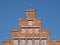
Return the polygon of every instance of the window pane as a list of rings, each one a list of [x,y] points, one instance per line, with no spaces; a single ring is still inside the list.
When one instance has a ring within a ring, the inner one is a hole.
[[[25,40],[20,40],[20,45],[25,45]]]
[[[32,40],[28,40],[28,45],[32,45]]]
[[[32,30],[34,29],[30,28],[28,29],[28,33],[32,34]]]
[[[28,25],[31,26],[32,26],[33,21],[32,23],[32,21],[28,21]]]
[[[35,40],[35,45],[39,45],[39,40]]]
[[[46,40],[42,40],[42,45],[46,45]]]
[[[26,33],[26,29],[22,29],[22,32],[21,33],[25,34]]]
[[[14,45],[18,45],[18,40],[14,40]]]
[[[35,28],[35,33],[38,34],[39,32],[39,28]]]

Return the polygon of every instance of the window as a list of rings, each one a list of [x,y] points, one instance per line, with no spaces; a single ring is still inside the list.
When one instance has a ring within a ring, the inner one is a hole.
[[[28,26],[32,26],[33,22],[32,21],[28,21]]]
[[[22,24],[23,25],[25,25],[25,21],[23,19]]]
[[[31,37],[27,37],[27,45],[32,45],[33,44],[33,40],[32,42],[33,38]],[[26,42],[24,41],[26,40],[25,37],[20,37],[20,45],[25,45]],[[39,45],[39,39],[41,38],[37,37],[34,37],[34,42],[35,44],[33,45]],[[14,45],[18,45],[18,38],[15,38],[14,41]],[[42,43],[43,43],[45,44],[42,44],[43,45],[46,44],[44,42],[46,40],[43,41],[42,39]]]
[[[26,33],[26,29],[22,29],[22,32],[21,33],[25,34]]]
[[[25,40],[20,40],[20,45],[25,45]]]
[[[18,40],[14,40],[14,45],[18,45]]]
[[[28,40],[28,45],[32,45],[32,40]]]
[[[46,45],[46,40],[42,40],[42,45]]]
[[[35,40],[35,45],[39,45],[39,40]]]
[[[34,29],[30,28],[28,29],[28,33],[32,34],[32,30]]]
[[[35,35],[39,35],[39,28],[35,28]]]

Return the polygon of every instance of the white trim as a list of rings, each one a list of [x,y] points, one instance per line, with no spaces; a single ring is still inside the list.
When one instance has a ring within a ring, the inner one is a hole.
[[[39,37],[32,37],[35,38],[41,38]]]
[[[12,37],[15,38],[19,38],[17,37]]]
[[[33,26],[36,27],[41,27],[39,26]]]
[[[45,37],[40,37],[43,38],[47,38]]]
[[[45,37],[26,37],[29,38],[47,38]],[[16,38],[26,38],[24,37],[13,37]]]
[[[26,26],[20,26],[23,27],[28,27]]]
[[[39,26],[20,26],[23,27],[41,27]]]
[[[21,38],[26,38],[24,37],[18,37]]]
[[[41,38],[39,37],[25,37],[28,38]],[[22,38],[26,38],[24,37],[19,37]]]

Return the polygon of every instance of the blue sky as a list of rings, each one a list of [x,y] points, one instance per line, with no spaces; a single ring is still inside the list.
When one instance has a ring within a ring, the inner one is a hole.
[[[20,18],[24,18],[25,16],[25,12],[24,11],[28,8],[30,8],[30,3],[34,9],[35,7],[37,12],[36,17],[38,18],[42,17],[43,22],[42,20],[43,23],[41,24],[43,24],[43,28],[49,28],[50,30],[50,38],[53,39],[60,39],[60,35],[59,37],[60,33],[60,0],[0,0],[0,45],[2,45],[2,40],[4,40],[8,39],[6,40],[10,39],[10,30],[13,28],[18,28],[18,19]]]

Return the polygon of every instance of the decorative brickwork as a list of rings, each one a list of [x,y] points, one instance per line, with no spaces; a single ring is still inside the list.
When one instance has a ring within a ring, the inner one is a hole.
[[[26,13],[26,17],[24,18],[20,18],[18,21],[18,29],[12,29],[10,33],[10,40],[4,40],[2,41],[2,45],[60,45],[60,40],[51,40],[50,37],[50,33],[49,29],[43,29],[42,26],[42,18],[36,18],[36,9],[28,9],[24,12]]]

